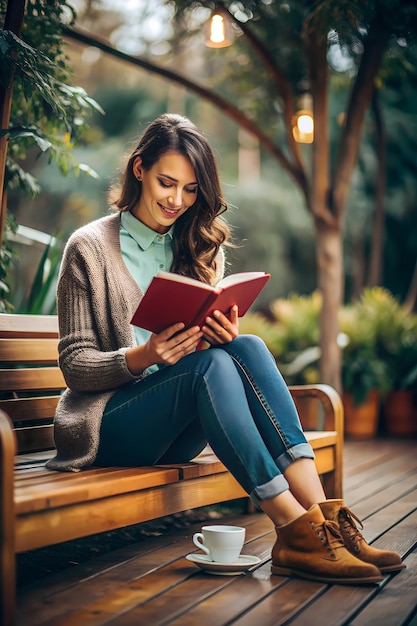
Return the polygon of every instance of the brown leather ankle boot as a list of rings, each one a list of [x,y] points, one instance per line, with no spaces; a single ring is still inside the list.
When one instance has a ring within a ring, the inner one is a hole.
[[[365,563],[354,556],[347,550],[342,539],[338,525],[332,521],[325,520],[319,505],[314,505],[308,511],[298,518],[282,526],[276,527],[277,539],[272,551],[272,563],[271,570],[273,574],[288,576],[297,576],[325,583],[358,584],[379,583],[383,578],[379,570],[373,565]]]
[[[373,564],[384,574],[395,572],[405,568],[405,566],[401,559],[400,555],[395,552],[386,550],[381,550],[368,545],[357,525],[363,530],[363,525],[360,519],[351,511],[345,505],[343,499],[335,499],[324,502],[319,505],[326,519],[335,521],[339,526],[345,545],[349,552],[364,562]]]

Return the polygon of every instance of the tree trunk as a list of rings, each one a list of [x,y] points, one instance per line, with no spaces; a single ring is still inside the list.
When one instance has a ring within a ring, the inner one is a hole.
[[[318,283],[323,299],[320,321],[320,346],[321,350],[320,373],[320,380],[334,387],[337,391],[341,392],[341,355],[337,340],[339,332],[338,313],[343,301],[343,261],[342,232],[340,228],[330,226],[323,220],[315,220],[317,243],[316,249],[318,270]]]
[[[389,39],[389,33],[381,31],[376,27],[374,32],[371,26],[357,76],[350,95],[345,124],[343,128],[334,170],[331,202],[333,213],[339,220],[343,222],[352,173],[356,164],[364,118],[369,107],[374,89],[375,77],[377,73]]]
[[[8,0],[7,9],[3,29],[11,31],[19,36],[21,29],[25,10],[26,0]],[[1,195],[0,202],[0,246],[1,248],[5,226],[6,210],[6,203],[4,199],[4,189],[5,171],[8,140],[6,135],[0,138],[0,191]],[[2,129],[7,129],[9,125],[13,86],[13,77],[7,89],[0,87],[0,117]]]
[[[371,245],[371,251],[367,284],[370,286],[380,285],[382,281],[383,271],[383,250],[384,234],[385,214],[384,199],[386,187],[386,164],[387,160],[386,149],[386,132],[377,89],[375,88],[373,93],[371,109],[375,120],[376,134],[377,169],[375,191],[374,214]]]
[[[329,72],[326,60],[327,40],[311,32],[308,37],[307,56],[309,60],[311,87],[314,105],[315,136],[312,148],[313,162],[311,185],[307,203],[313,215],[316,231],[317,280],[322,297],[322,308],[320,318],[320,380],[341,392],[340,351],[337,341],[339,331],[338,313],[343,301],[343,281],[342,228],[332,212],[332,208],[329,204],[329,173],[328,88]]]

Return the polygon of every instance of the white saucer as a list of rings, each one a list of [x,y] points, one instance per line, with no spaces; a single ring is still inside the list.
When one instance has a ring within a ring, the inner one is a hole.
[[[260,563],[262,561],[258,557],[249,555],[240,555],[236,562],[228,564],[220,563],[212,561],[209,559],[208,555],[197,553],[191,553],[184,558],[194,563],[206,572],[213,574],[228,576],[238,575],[240,573]]]

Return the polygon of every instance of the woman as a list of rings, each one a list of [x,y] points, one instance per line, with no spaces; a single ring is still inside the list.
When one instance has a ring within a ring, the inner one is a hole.
[[[290,394],[265,344],[255,336],[238,336],[238,308],[231,310],[230,319],[217,310],[201,327],[185,329],[181,321],[155,335],[129,324],[149,281],[160,270],[169,270],[214,284],[224,275],[224,250],[230,231],[220,215],[225,209],[214,155],[204,135],[185,117],[165,114],[150,123],[128,161],[121,189],[114,201],[117,212],[93,222],[75,232],[69,240],[64,253],[57,294],[60,333],[59,362],[68,386],[59,404],[55,419],[56,457],[47,464],[50,468],[76,472],[91,464],[134,466],[191,461],[208,443],[256,504],[268,515],[277,528],[277,540],[272,551],[272,571],[277,574],[296,575],[324,582],[357,583],[379,582],[384,574],[404,567],[397,553],[376,550],[367,545],[342,500],[327,500],[315,468],[313,452],[304,435]],[[195,350],[203,339],[211,346],[207,350]]]

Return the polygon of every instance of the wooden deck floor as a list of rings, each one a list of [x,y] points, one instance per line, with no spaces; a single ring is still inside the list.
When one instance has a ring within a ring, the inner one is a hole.
[[[370,442],[347,442],[345,453],[345,498],[347,503],[365,523],[364,536],[377,547],[397,550],[404,558],[407,568],[395,576],[387,577],[378,586],[360,587],[322,584],[270,575],[270,552],[274,537],[273,526],[263,514],[229,518],[224,522],[244,525],[247,529],[244,553],[258,556],[262,562],[250,572],[231,577],[217,576],[204,573],[184,558],[194,547],[190,538],[201,524],[167,532],[162,535],[113,551],[81,565],[19,588],[18,611],[18,625],[88,626],[105,624],[132,626],[138,625],[215,626],[230,624],[241,626],[291,625],[296,626],[334,626],[339,625],[362,626],[417,626],[417,441],[399,441],[377,440]]]

